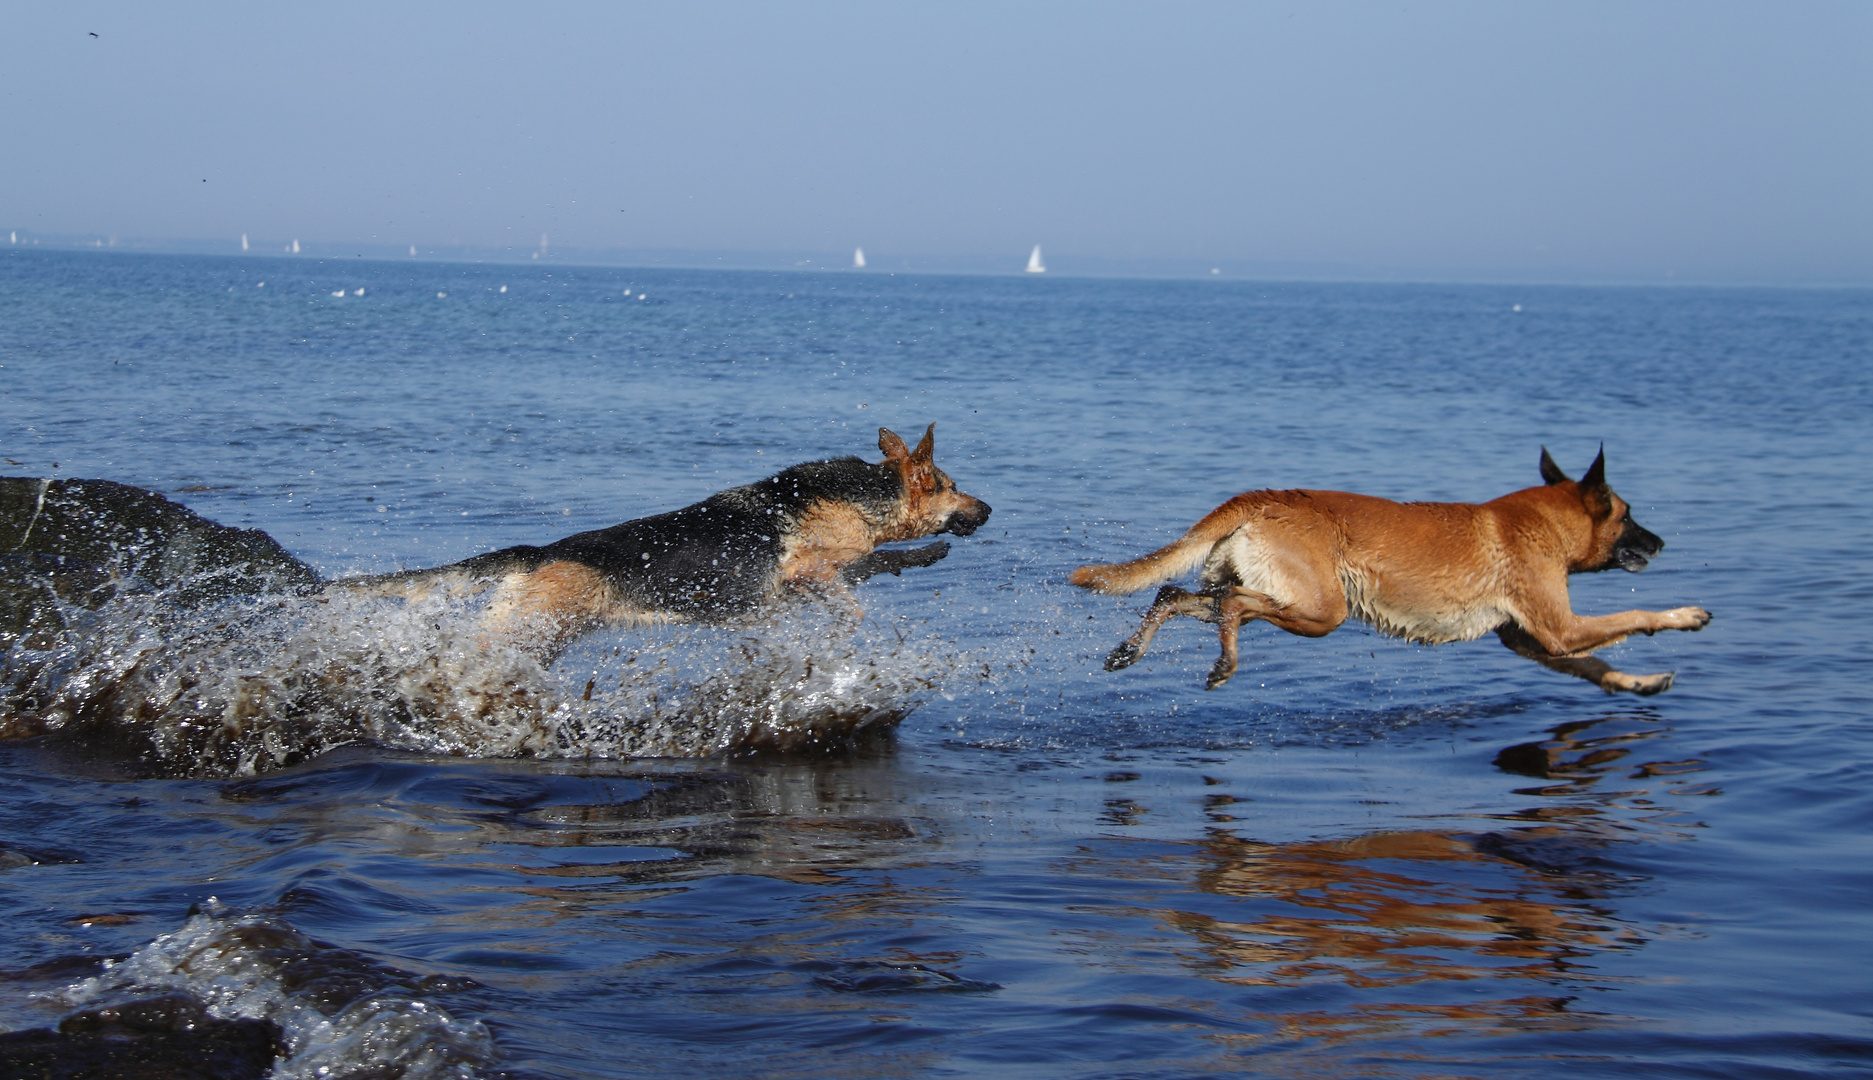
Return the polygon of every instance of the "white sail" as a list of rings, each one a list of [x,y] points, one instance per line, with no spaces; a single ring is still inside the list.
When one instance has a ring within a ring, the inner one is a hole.
[[[866,267],[866,260],[862,247],[856,248],[853,259],[853,268],[858,269],[862,269]]]
[[[1044,273],[1046,269],[1042,260],[1041,247],[1037,243],[1032,251],[1026,267],[1026,273]]]
[[[249,250],[249,240],[247,234],[243,233],[241,236],[241,250],[244,252]]]

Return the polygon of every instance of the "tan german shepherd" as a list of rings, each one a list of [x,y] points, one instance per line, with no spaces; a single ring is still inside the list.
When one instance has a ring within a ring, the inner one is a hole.
[[[449,566],[336,582],[332,585],[383,595],[416,597],[438,587],[467,591],[495,589],[482,626],[548,662],[573,640],[600,625],[734,620],[797,591],[833,593],[879,573],[933,564],[949,552],[943,541],[913,549],[875,550],[879,545],[947,532],[966,537],[990,517],[989,505],[961,491],[934,462],[933,424],[913,451],[890,429],[879,430],[880,464],[849,457],[796,465],[764,480],[718,493],[688,507],[568,537],[544,546],[518,546],[480,555]]]
[[[1509,649],[1559,671],[1591,681],[1609,692],[1658,693],[1672,686],[1672,673],[1638,676],[1621,673],[1589,653],[1635,633],[1703,629],[1712,616],[1698,606],[1587,617],[1571,612],[1567,575],[1618,568],[1640,572],[1665,543],[1632,520],[1629,507],[1605,482],[1603,449],[1580,481],[1569,480],[1543,448],[1539,468],[1546,485],[1514,492],[1487,503],[1405,503],[1339,491],[1247,491],[1210,512],[1176,542],[1131,562],[1079,567],[1069,581],[1101,593],[1130,593],[1202,566],[1199,593],[1165,585],[1133,636],[1110,652],[1104,667],[1115,671],[1137,662],[1164,621],[1185,614],[1220,626],[1221,654],[1207,679],[1208,690],[1226,683],[1238,668],[1238,627],[1258,618],[1301,637],[1325,636],[1353,616],[1383,633],[1426,644],[1473,640],[1493,630]]]

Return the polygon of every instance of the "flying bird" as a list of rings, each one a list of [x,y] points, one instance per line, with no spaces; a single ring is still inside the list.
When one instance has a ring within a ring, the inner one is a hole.
[[[89,36],[94,38],[98,38],[99,34],[95,32],[89,32]]]

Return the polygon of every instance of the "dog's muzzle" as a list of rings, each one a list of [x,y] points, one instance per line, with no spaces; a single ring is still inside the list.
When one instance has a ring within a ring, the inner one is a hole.
[[[1637,573],[1646,569],[1650,560],[1660,552],[1665,545],[1663,540],[1629,519],[1615,546],[1614,560],[1619,567],[1629,572]]]
[[[973,508],[966,511],[958,511],[951,514],[939,532],[946,532],[961,536],[968,536],[987,521],[991,513],[991,506],[978,500]]]

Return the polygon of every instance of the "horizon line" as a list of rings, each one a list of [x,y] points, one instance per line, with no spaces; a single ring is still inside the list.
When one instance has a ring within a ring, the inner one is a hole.
[[[1330,261],[1217,259],[1188,256],[1105,256],[1049,254],[1046,275],[1027,273],[1025,253],[1005,259],[981,255],[876,255],[868,251],[866,267],[853,268],[850,255],[814,250],[783,251],[739,249],[598,247],[564,244],[524,247],[515,245],[371,243],[269,238],[251,242],[251,233],[228,239],[123,237],[119,234],[50,234],[11,229],[0,240],[0,251],[156,255],[327,261],[341,258],[391,264],[577,266],[656,270],[726,270],[884,276],[903,274],[1121,280],[1209,280],[1274,283],[1737,288],[1873,288],[1873,277],[1680,275],[1676,273],[1479,267],[1403,268]]]

